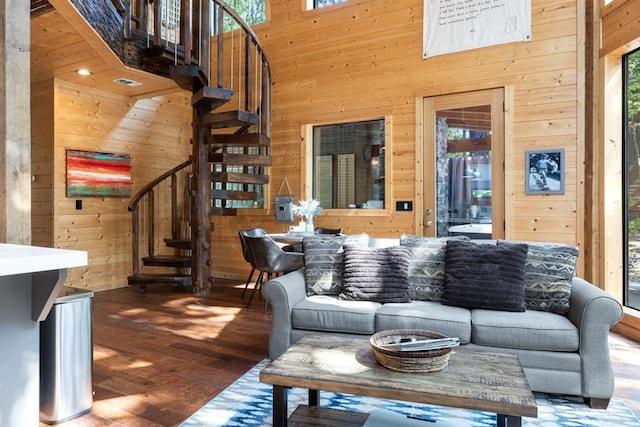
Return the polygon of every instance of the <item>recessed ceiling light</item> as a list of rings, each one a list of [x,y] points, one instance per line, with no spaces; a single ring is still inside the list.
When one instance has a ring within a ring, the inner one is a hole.
[[[142,83],[125,78],[118,78],[114,80],[113,81],[113,82],[124,85],[133,87],[142,85]]]
[[[86,69],[79,69],[75,70],[75,73],[82,76],[89,76],[93,74],[92,72]]]

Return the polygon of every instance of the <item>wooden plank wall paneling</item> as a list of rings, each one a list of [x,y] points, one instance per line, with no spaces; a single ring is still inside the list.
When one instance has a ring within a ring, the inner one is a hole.
[[[133,194],[152,179],[186,159],[190,153],[191,111],[188,93],[181,93],[140,100],[60,81],[37,82],[32,104],[40,126],[34,128],[35,164],[37,190],[43,197],[34,200],[33,213],[37,226],[42,229],[42,245],[88,251],[89,261],[87,267],[70,269],[67,285],[97,290],[126,286],[132,268],[131,249],[131,215],[127,209],[129,198],[82,197],[83,210],[75,210],[75,198],[66,197],[65,158],[66,149],[127,153],[132,155],[132,168]]]
[[[31,130],[32,144],[32,174],[33,178],[32,187],[32,209],[31,213],[32,229],[32,244],[36,246],[53,247],[53,152],[54,114],[53,110],[54,100],[53,80],[34,82],[31,86],[31,111],[32,125]]]
[[[506,182],[514,185],[505,189],[513,203],[506,207],[507,239],[550,240],[580,245],[585,225],[578,223],[578,210],[583,198],[583,183],[577,177],[583,175],[578,160],[584,152],[583,141],[578,141],[579,115],[584,115],[584,105],[579,102],[578,55],[578,26],[585,24],[575,0],[532,0],[532,42],[513,43],[422,59],[422,0],[388,1],[352,1],[314,11],[303,11],[299,0],[272,0],[270,4],[270,21],[254,28],[263,44],[272,68],[272,167],[268,210],[244,213],[234,218],[211,218],[215,225],[212,250],[213,274],[219,277],[243,276],[248,270],[242,258],[236,229],[260,226],[270,231],[286,231],[288,224],[275,224],[273,220],[273,200],[283,177],[288,177],[296,202],[303,194],[302,164],[304,149],[300,131],[303,125],[388,116],[392,122],[393,169],[386,174],[393,179],[392,200],[415,200],[416,98],[498,87],[509,87],[512,123],[506,123],[505,157],[514,161],[506,166]],[[341,226],[349,233],[366,232],[374,236],[397,236],[402,233],[421,233],[413,224],[420,223],[421,207],[416,205],[413,212],[396,212],[390,208],[381,214],[361,211],[339,216],[327,211],[315,220],[316,226]],[[525,195],[525,150],[564,147],[566,156],[566,191],[564,195]]]
[[[633,0],[614,0],[602,9],[600,14],[602,29],[600,55],[603,56],[622,49],[625,53],[640,46],[640,42],[638,41],[640,21],[640,3]]]

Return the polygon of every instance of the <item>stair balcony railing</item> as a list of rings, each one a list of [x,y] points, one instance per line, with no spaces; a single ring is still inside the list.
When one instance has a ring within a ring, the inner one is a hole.
[[[192,161],[189,159],[161,175],[143,187],[130,201],[128,209],[132,214],[132,241],[133,277],[143,274],[141,259],[158,255],[173,255],[182,250],[190,250],[191,236],[192,174],[191,169]]]
[[[134,34],[147,38],[147,48],[158,47],[171,54],[174,65],[197,65],[201,70],[208,86],[233,90],[233,97],[225,108],[231,110],[240,110],[258,114],[260,118],[257,127],[253,131],[270,136],[270,101],[269,96],[270,70],[263,48],[254,32],[237,13],[222,0],[126,0],[123,5],[125,9],[124,24],[125,37],[130,38]]]

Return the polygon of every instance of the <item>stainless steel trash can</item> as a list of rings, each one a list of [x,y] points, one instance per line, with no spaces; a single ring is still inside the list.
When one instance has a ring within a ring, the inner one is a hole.
[[[40,325],[40,421],[47,424],[57,424],[76,417],[90,411],[93,403],[92,376],[92,366],[93,362],[92,341],[93,292],[64,286],[46,319]]]

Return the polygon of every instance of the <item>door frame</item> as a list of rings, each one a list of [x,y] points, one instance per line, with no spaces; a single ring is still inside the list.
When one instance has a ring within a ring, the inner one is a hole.
[[[504,239],[507,232],[507,226],[505,218],[505,206],[509,201],[505,189],[511,186],[511,178],[505,167],[511,150],[507,151],[505,142],[510,122],[507,112],[511,110],[507,106],[510,93],[510,89],[506,87],[497,88],[416,98],[416,163],[415,167],[416,183],[416,210],[414,228],[417,235],[434,237],[437,226],[435,189],[436,185],[435,158],[436,158],[435,125],[436,111],[445,108],[457,108],[491,104],[492,136],[491,150],[492,186],[492,239]],[[431,220],[434,226],[426,227],[424,223]],[[431,173],[427,173],[426,168],[431,166]],[[426,213],[427,208],[431,210],[431,214]]]

